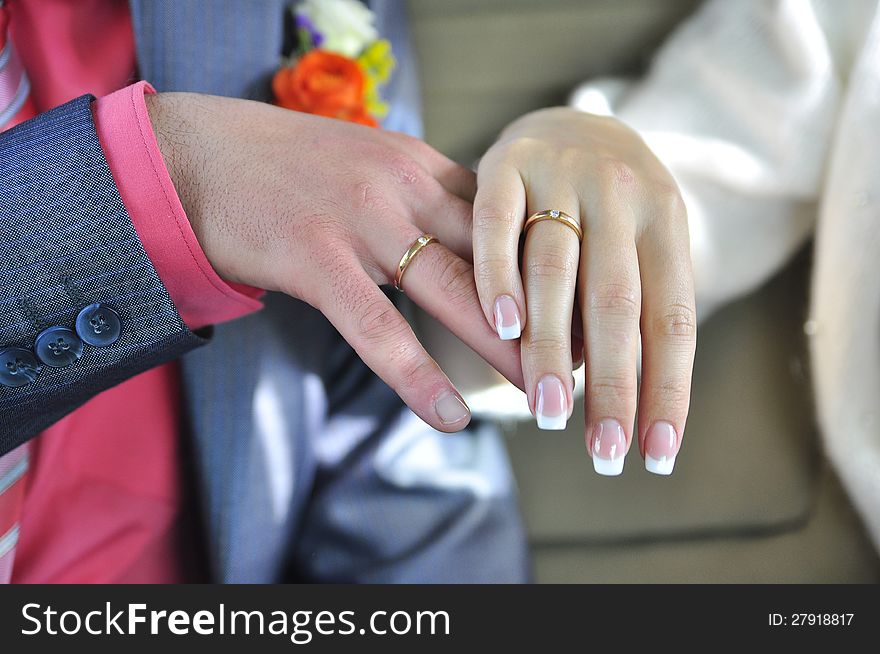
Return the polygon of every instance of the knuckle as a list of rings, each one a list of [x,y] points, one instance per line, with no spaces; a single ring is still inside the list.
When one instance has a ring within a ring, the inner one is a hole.
[[[401,380],[405,388],[412,389],[416,389],[420,387],[432,377],[436,370],[434,362],[429,358],[412,353],[399,363],[401,372]]]
[[[463,303],[474,294],[474,272],[468,263],[452,254],[438,261],[435,279],[437,284],[447,301],[457,306]]]
[[[636,182],[637,176],[635,170],[630,164],[618,157],[612,156],[605,156],[598,161],[596,165],[597,175],[603,184],[611,186],[631,186]]]
[[[416,185],[424,182],[426,175],[420,164],[418,164],[414,158],[407,154],[396,152],[392,152],[387,155],[385,162],[386,168],[397,182],[404,185]]]
[[[432,280],[433,287],[437,289],[443,297],[445,302],[460,306],[465,303],[468,298],[474,294],[474,272],[469,263],[448,252],[443,252],[437,257],[438,252],[434,252],[433,258],[426,257],[418,264],[428,267],[419,273],[425,278]]]
[[[639,292],[634,286],[620,283],[599,284],[590,295],[590,308],[606,315],[611,315],[631,321],[637,320],[640,313],[640,301]]]
[[[629,402],[635,397],[636,391],[636,381],[632,375],[602,375],[590,380],[590,399],[608,402],[615,402],[622,401]]]
[[[358,330],[365,340],[371,343],[393,341],[397,337],[405,333],[409,328],[399,315],[396,308],[391,304],[379,299],[364,301],[357,320]]]
[[[501,210],[494,206],[480,206],[475,208],[473,220],[473,228],[475,232],[482,232],[491,234],[494,239],[500,230],[509,233],[517,230],[517,223],[519,217],[514,209]]]
[[[689,405],[690,399],[690,384],[688,379],[675,378],[666,380],[659,385],[655,391],[656,397],[665,407],[676,408],[667,410],[667,412],[674,412],[675,409],[685,408]]]
[[[544,248],[541,253],[530,258],[525,267],[526,274],[529,278],[539,281],[565,279],[575,279],[577,272],[578,258],[567,248]]]
[[[695,310],[689,305],[682,303],[675,303],[668,306],[655,317],[652,327],[654,335],[682,340],[695,340],[697,325]]]
[[[359,214],[367,213],[369,214],[386,212],[389,208],[389,204],[386,198],[386,194],[382,193],[377,183],[373,180],[367,180],[361,179],[352,184],[347,193],[348,204]]]
[[[548,333],[548,330],[542,328],[542,336],[530,337],[525,345],[525,347],[530,357],[538,361],[553,361],[558,360],[563,364],[570,359],[570,347],[566,339],[566,335],[562,333]]]

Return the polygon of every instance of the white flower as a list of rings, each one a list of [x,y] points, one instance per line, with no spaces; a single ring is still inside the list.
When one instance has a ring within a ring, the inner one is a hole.
[[[374,25],[375,15],[359,0],[305,0],[295,10],[298,15],[302,15],[311,21],[317,31],[323,38],[319,48],[353,58],[357,57],[367,45],[378,38],[378,33]]]

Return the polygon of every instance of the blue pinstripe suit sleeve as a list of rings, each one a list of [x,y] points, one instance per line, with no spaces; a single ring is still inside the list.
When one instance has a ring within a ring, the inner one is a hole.
[[[37,379],[27,386],[0,388],[0,455],[8,451],[55,422],[98,393],[134,375],[172,359],[206,341],[187,329],[145,252],[123,204],[101,149],[92,119],[89,96],[83,96],[0,135],[0,348],[11,346],[33,349],[36,335],[50,325],[72,326],[81,307],[94,302],[105,302],[121,316],[122,334],[112,346],[97,348],[86,345],[81,359],[62,369],[43,366]]]

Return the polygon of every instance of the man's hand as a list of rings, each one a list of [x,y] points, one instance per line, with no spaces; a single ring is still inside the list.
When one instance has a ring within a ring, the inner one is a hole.
[[[194,231],[209,261],[223,279],[286,293],[321,310],[372,369],[395,390],[417,415],[439,431],[457,431],[468,425],[470,413],[449,379],[422,347],[406,321],[378,286],[392,282],[401,256],[419,235],[433,232],[440,242],[423,249],[408,267],[403,287],[412,299],[462,339],[515,384],[523,386],[518,346],[500,341],[483,317],[473,279],[471,232],[475,176],[415,138],[282,109],[260,103],[193,94],[175,93],[147,96],[147,105],[163,157]]]

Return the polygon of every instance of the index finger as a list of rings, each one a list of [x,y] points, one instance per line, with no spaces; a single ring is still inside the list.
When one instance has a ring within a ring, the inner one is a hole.
[[[526,191],[518,170],[512,164],[483,160],[478,173],[478,186],[474,204],[473,239],[473,256],[476,287],[485,319],[501,340],[519,340],[527,320],[526,299],[519,267],[519,243],[526,212]]]
[[[420,418],[438,431],[453,432],[463,429],[470,422],[470,411],[459,393],[439,366],[427,353],[410,326],[389,299],[363,270],[354,263],[349,272],[328,295],[320,309],[370,368],[393,389]]]

